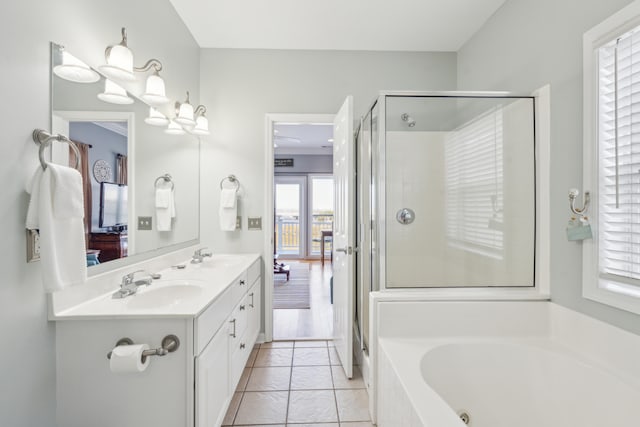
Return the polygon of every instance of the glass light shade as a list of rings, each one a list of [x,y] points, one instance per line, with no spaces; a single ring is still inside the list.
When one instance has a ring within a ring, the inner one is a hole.
[[[165,128],[165,133],[172,135],[183,135],[186,133],[184,129],[174,120],[172,120],[169,124],[167,128],[166,130]]]
[[[195,126],[196,123],[194,119],[194,108],[190,103],[186,102],[180,105],[177,117],[175,119],[176,122],[182,125],[189,126]]]
[[[165,126],[169,124],[169,119],[163,114],[156,109],[150,106],[149,116],[144,119],[145,123],[155,126]]]
[[[191,133],[198,135],[208,135],[211,133],[209,132],[208,119],[204,116],[201,115],[197,117],[195,126],[191,131]]]
[[[100,69],[107,77],[119,80],[134,81],[135,77],[133,71],[133,55],[131,51],[128,47],[120,45],[115,45],[110,47],[109,53],[107,55],[107,64],[100,66]]]
[[[81,83],[91,83],[96,82],[100,79],[100,75],[89,67],[89,66],[66,51],[62,51],[62,63],[53,68],[54,73],[61,78],[69,81]]]
[[[105,102],[115,104],[131,104],[135,101],[128,96],[126,90],[117,84],[112,81],[108,79],[105,82],[105,88],[104,92],[97,95],[99,99]]]
[[[146,83],[146,88],[145,93],[141,95],[142,99],[151,105],[160,105],[168,103],[169,99],[166,97],[165,86],[164,80],[160,76],[156,74],[152,74],[147,78]]]

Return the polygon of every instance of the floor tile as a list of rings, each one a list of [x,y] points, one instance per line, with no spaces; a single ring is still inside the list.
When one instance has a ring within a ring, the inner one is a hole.
[[[338,422],[335,399],[333,390],[318,390],[316,391],[291,391],[289,405],[287,423],[303,423],[326,422]]]
[[[372,423],[367,421],[368,422],[346,422],[340,423],[340,427],[374,427],[374,423],[373,425]]]
[[[254,367],[283,366],[291,366],[292,362],[293,349],[262,349],[262,347],[259,351],[254,364]]]
[[[305,366],[326,365],[330,364],[327,348],[295,348],[294,355],[293,366]]]
[[[254,364],[259,350],[255,348],[251,351],[251,352],[247,362],[246,367],[253,367]]]
[[[252,370],[246,389],[248,391],[285,391],[289,390],[291,371],[291,367],[257,367]]]
[[[336,389],[362,389],[366,388],[366,386],[359,368],[356,366],[353,367],[353,379],[348,379],[345,374],[342,366],[331,366],[332,373],[333,377],[334,387]]]
[[[329,366],[297,366],[293,368],[291,379],[291,390],[333,389],[333,384],[331,370]]]
[[[290,423],[286,425],[289,427],[339,427],[339,423],[321,423],[301,424],[296,423],[294,424]]]
[[[330,347],[329,350],[330,364],[333,365],[341,365],[341,363],[337,352],[335,348],[336,347]]]
[[[251,373],[251,368],[246,367],[244,369],[235,392],[240,392],[245,390],[248,381]]]
[[[350,421],[368,421],[370,420],[368,403],[369,405],[369,399],[367,391],[363,388],[358,390],[335,390],[337,404],[341,422]]]
[[[243,393],[234,393],[228,409],[223,420],[222,426],[230,426],[232,425],[238,409],[242,398]]]
[[[315,347],[326,348],[327,346],[327,341],[322,340],[318,341],[314,340],[308,340],[310,341],[304,340],[306,341],[296,341],[295,344],[295,348],[311,348]]]
[[[287,409],[288,392],[279,392],[245,392],[235,419],[235,425],[250,424],[266,424],[285,423],[286,419]]]
[[[292,341],[274,341],[267,343],[263,343],[260,348],[293,348],[294,346],[294,342]]]

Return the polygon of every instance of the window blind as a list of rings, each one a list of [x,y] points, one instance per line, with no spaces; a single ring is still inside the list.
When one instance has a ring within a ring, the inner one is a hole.
[[[503,116],[501,107],[497,107],[463,125],[448,134],[445,140],[445,154],[446,224],[447,236],[451,242],[469,250],[477,250],[482,253],[501,256],[503,248]]]
[[[640,285],[640,40],[639,27],[600,47],[597,52],[598,60],[598,171],[599,175],[598,222],[598,241],[599,273],[601,278],[611,280],[620,280],[630,284]]]

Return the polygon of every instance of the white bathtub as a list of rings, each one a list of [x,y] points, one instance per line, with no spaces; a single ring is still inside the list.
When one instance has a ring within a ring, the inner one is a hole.
[[[397,302],[381,310],[383,320],[389,321],[403,312],[402,321],[414,325],[400,330],[381,327],[374,364],[377,372],[375,409],[379,427],[465,427],[458,414],[463,412],[469,415],[469,427],[611,427],[640,425],[637,409],[640,405],[640,337],[586,317],[550,303],[540,302],[413,302],[405,306]]]

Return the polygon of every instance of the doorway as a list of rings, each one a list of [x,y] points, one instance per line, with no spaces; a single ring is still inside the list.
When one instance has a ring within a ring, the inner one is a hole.
[[[267,181],[272,183],[272,206],[269,211],[274,213],[269,225],[273,227],[268,253],[274,253],[274,274],[265,281],[265,338],[279,340],[308,339],[331,339],[333,332],[333,313],[331,299],[332,266],[331,262],[333,211],[333,115],[271,115],[268,124],[270,151]]]

